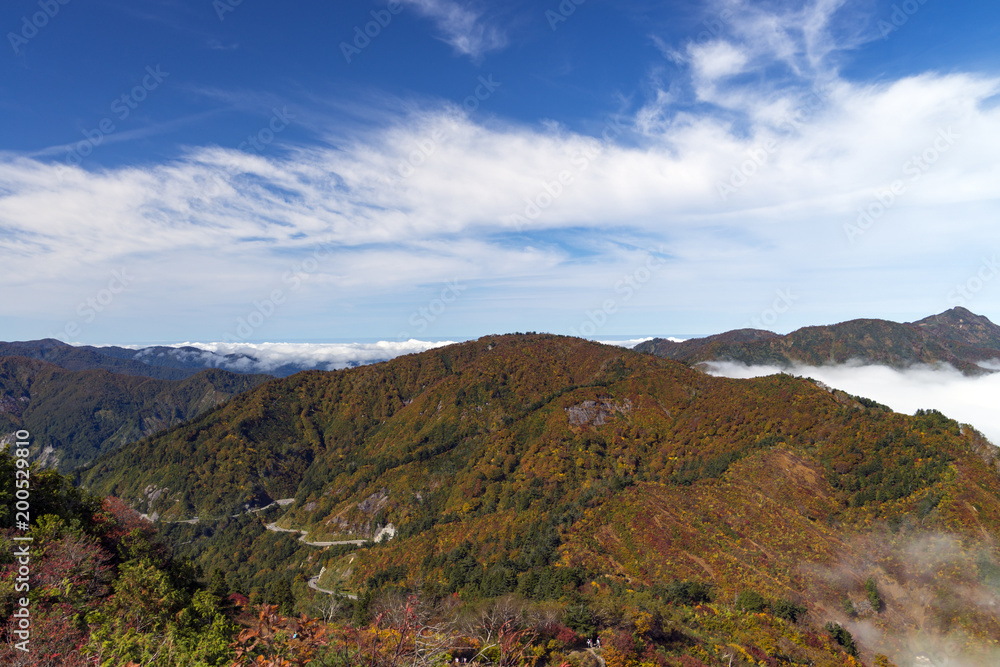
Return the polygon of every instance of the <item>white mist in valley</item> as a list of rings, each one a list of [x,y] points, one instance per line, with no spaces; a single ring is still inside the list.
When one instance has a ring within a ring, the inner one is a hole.
[[[307,343],[272,342],[188,342],[152,347],[137,345],[120,346],[136,350],[136,359],[148,363],[155,363],[157,356],[169,356],[175,360],[243,373],[273,373],[280,370],[299,369],[337,370],[394,359],[399,356],[422,352],[454,344],[459,341],[430,341],[411,339],[404,340],[369,342]],[[652,337],[595,341],[630,349]],[[668,339],[680,343],[679,338]],[[163,348],[174,348],[169,353]]]
[[[381,341],[370,343],[283,343],[279,342],[247,343],[212,342],[208,343],[190,342],[167,346],[177,348],[197,348],[200,352],[176,350],[174,356],[199,355],[197,360],[206,365],[237,372],[269,373],[288,365],[304,368],[316,368],[324,370],[337,370],[359,365],[389,360],[402,355],[421,352],[453,344],[455,341],[424,341],[412,339],[405,341]]]
[[[702,365],[709,374],[732,378],[751,378],[786,372],[799,376],[812,378],[853,395],[869,398],[884,404],[901,413],[912,414],[919,409],[936,409],[953,419],[971,425],[982,433],[995,445],[1000,445],[1000,373],[970,377],[949,366],[915,366],[900,370],[885,366],[853,364],[822,366],[796,366],[790,369],[773,366],[750,366],[736,362],[706,362]]]

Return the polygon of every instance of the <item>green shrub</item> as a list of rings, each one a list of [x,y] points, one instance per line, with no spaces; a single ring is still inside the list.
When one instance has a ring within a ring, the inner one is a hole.
[[[838,624],[828,622],[824,628],[838,644],[842,646],[847,653],[852,656],[857,657],[858,653],[856,644],[850,632]]]
[[[881,597],[874,579],[870,577],[865,582],[865,588],[867,595],[869,601],[876,612],[880,612],[884,607],[884,602]]]
[[[712,589],[711,584],[696,581],[680,580],[670,583],[654,591],[667,601],[688,606],[710,602],[712,598]]]
[[[775,602],[772,606],[772,612],[774,616],[782,618],[794,623],[798,618],[806,613],[807,608],[796,604],[786,599],[782,599]]]
[[[751,590],[745,590],[740,593],[736,600],[736,606],[744,611],[752,613],[758,613],[767,611],[770,606],[770,602],[765,598],[755,591]]]

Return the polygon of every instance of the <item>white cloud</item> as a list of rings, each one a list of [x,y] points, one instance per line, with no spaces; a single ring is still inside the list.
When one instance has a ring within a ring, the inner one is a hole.
[[[804,4],[799,8],[768,5],[740,0],[723,0],[716,3],[715,19],[719,28],[712,40],[697,39],[675,48],[654,35],[658,49],[669,59],[690,66],[694,98],[734,113],[751,116],[770,105],[786,105],[790,97],[796,97],[796,90],[821,89],[836,78],[836,56],[870,39],[856,28],[838,30],[834,40],[832,24],[839,9],[845,4],[845,0],[818,0]],[[726,80],[735,75],[751,71],[759,75],[745,81]]]
[[[502,49],[507,43],[506,34],[499,28],[489,24],[483,18],[483,13],[473,8],[470,4],[452,0],[402,0],[403,3],[414,7],[421,13],[433,20],[443,35],[442,39],[459,53],[477,59],[491,51]]]
[[[188,342],[165,347],[194,347],[205,352],[196,358],[199,363],[236,372],[271,373],[284,366],[292,366],[306,369],[337,370],[364,364],[388,360],[403,355],[422,352],[452,344],[456,341],[433,342],[411,339],[407,341],[381,341],[374,343],[344,343],[322,344],[278,343],[234,343],[214,342],[210,343]],[[172,355],[185,360],[192,360],[193,352],[177,349]],[[136,359],[146,360],[153,352],[138,352]]]
[[[732,319],[712,322],[711,329],[740,327],[769,303],[776,288],[790,288],[802,298],[791,318],[854,308],[862,291],[868,304],[927,314],[951,307],[946,295],[978,270],[982,249],[1000,245],[995,206],[1000,193],[1000,108],[984,103],[1000,90],[1000,80],[968,74],[929,74],[862,84],[837,77],[833,56],[864,36],[833,41],[830,28],[841,2],[819,1],[793,12],[769,13],[748,3],[728,3],[735,13],[725,37],[703,47],[687,47],[692,82],[701,76],[715,88],[707,110],[683,110],[679,91],[656,91],[654,100],[599,139],[551,125],[485,124],[450,106],[425,107],[345,141],[272,151],[265,157],[216,148],[198,148],[170,162],[92,172],[0,153],[0,248],[6,269],[0,277],[8,317],[43,317],[54,310],[72,319],[79,303],[99,290],[112,268],[128,267],[138,278],[114,305],[140,309],[144,316],[234,310],[228,320],[268,293],[323,245],[325,256],[302,291],[314,312],[349,301],[361,305],[455,278],[491,283],[510,303],[549,296],[550,312],[566,311],[560,321],[573,326],[637,260],[620,253],[612,238],[630,234],[646,246],[665,244],[672,260],[658,275],[665,288],[642,293],[647,311],[729,312]],[[471,55],[497,46],[479,12],[446,0],[411,0]],[[845,230],[897,180],[905,190],[852,244]],[[728,75],[785,62],[792,78],[753,86]],[[974,310],[1000,306],[995,282],[977,293]],[[635,316],[618,331],[656,331]],[[913,174],[913,158],[933,153],[935,160]],[[943,132],[956,137],[944,152],[933,148]],[[803,93],[816,83],[823,94],[808,104]],[[400,304],[401,321],[410,313],[412,300]],[[552,321],[520,328],[552,329]],[[701,321],[684,329],[711,330]],[[746,120],[735,132],[734,113]]]
[[[728,0],[721,3],[731,14],[730,31],[758,61],[783,63],[790,72],[798,76],[820,80],[833,74],[836,69],[835,55],[854,48],[877,37],[864,22],[833,27],[838,18],[838,12],[848,4],[846,0],[817,0],[802,3],[798,8],[788,7],[777,8],[773,5],[745,0]]]
[[[1000,445],[1000,413],[995,409],[1000,403],[1000,372],[971,378],[949,366],[916,366],[903,370],[878,365],[796,366],[792,369],[764,366],[752,366],[731,362],[708,362],[704,365],[710,374],[733,378],[749,378],[788,372],[798,376],[813,378],[831,387],[880,402],[901,413],[912,414],[919,409],[936,409],[952,419],[972,425],[995,444]]]
[[[766,233],[785,224],[814,226],[832,213],[854,220],[854,211],[895,179],[906,179],[906,160],[932,147],[940,131],[953,128],[957,141],[900,201],[900,208],[993,200],[1000,194],[1000,167],[990,157],[1000,151],[1000,114],[980,104],[1000,88],[997,81],[958,75],[916,77],[875,86],[841,83],[831,94],[823,114],[796,133],[782,134],[764,125],[743,140],[730,135],[725,125],[708,118],[678,120],[666,132],[672,146],[626,147],[567,132],[511,126],[487,128],[450,109],[405,118],[351,146],[302,148],[283,158],[265,158],[219,149],[204,149],[165,165],[92,172],[8,156],[0,161],[0,220],[7,231],[0,246],[12,251],[17,243],[36,259],[49,257],[71,270],[86,258],[93,262],[140,252],[233,247],[238,254],[257,248],[307,248],[321,237],[344,245],[395,242],[477,230],[517,231],[511,215],[520,214],[529,230],[571,226],[600,227],[610,222],[653,230],[704,227],[708,215],[721,224],[733,213],[743,220],[732,224]],[[722,203],[717,196],[717,184],[749,157],[748,152],[769,140],[781,146],[738,193]],[[564,186],[556,181],[561,172],[572,182]]]
[[[741,73],[748,61],[748,55],[728,41],[718,40],[706,44],[692,45],[688,50],[694,75],[700,79],[711,81]]]
[[[645,337],[645,338],[618,340],[602,340],[596,341],[602,344],[607,345],[622,347],[629,349],[633,348],[639,344],[653,339],[650,337]]]
[[[97,172],[59,166],[9,155],[0,157],[0,251],[7,257],[0,283],[8,292],[7,313],[25,315],[56,304],[70,316],[112,267],[127,266],[141,276],[132,289],[169,310],[196,308],[200,302],[250,303],[322,243],[331,253],[309,283],[354,290],[352,299],[459,277],[498,281],[538,276],[598,288],[627,265],[596,241],[608,227],[664,241],[675,259],[662,275],[700,303],[747,308],[722,326],[738,326],[759,312],[747,304],[757,290],[762,298],[784,284],[755,285],[775,270],[835,274],[845,301],[853,289],[872,290],[870,268],[898,264],[908,268],[881,287],[930,294],[926,313],[944,310],[952,281],[966,280],[978,267],[980,248],[1000,243],[1000,231],[992,222],[1000,189],[1000,111],[981,104],[1000,87],[995,80],[954,74],[928,75],[875,85],[837,84],[821,112],[792,131],[761,122],[748,137],[735,138],[724,123],[705,116],[671,120],[648,145],[629,147],[559,129],[480,125],[449,107],[409,116],[346,145],[298,148],[281,157],[261,157],[218,148],[197,150],[170,163]],[[906,191],[853,247],[843,230],[895,180],[904,181]],[[914,180],[905,167],[914,155],[924,154],[949,127],[955,143]],[[777,147],[724,202],[717,191],[768,141]],[[574,230],[591,260],[575,261],[565,250],[534,236],[541,231]],[[913,259],[934,238],[934,272]],[[88,286],[83,293],[64,296],[66,281]],[[24,283],[60,296],[39,299]],[[735,286],[723,277],[755,276]],[[792,286],[808,300],[807,286]]]
[[[614,339],[596,341],[603,344],[623,347],[631,349],[644,342],[647,342],[654,339],[654,337],[645,337],[643,338],[637,338],[620,340]],[[683,342],[687,339],[683,339],[674,337],[666,337],[665,340],[677,343]]]

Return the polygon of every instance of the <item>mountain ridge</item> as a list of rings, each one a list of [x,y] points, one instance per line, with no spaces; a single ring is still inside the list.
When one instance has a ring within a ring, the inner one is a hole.
[[[832,325],[804,327],[785,335],[757,330],[738,330],[679,343],[659,338],[641,343],[634,350],[691,364],[710,361],[731,361],[754,365],[774,365],[790,368],[797,364],[814,365],[840,364],[857,361],[899,368],[920,364],[948,364],[968,375],[983,375],[994,371],[981,365],[1000,358],[1000,326],[960,306],[942,313],[910,323],[899,323],[877,319],[856,319]]]
[[[53,363],[68,370],[105,370],[118,374],[141,376],[169,380],[182,380],[208,369],[218,369],[234,373],[283,377],[305,370],[318,370],[317,364],[289,362],[277,365],[263,373],[256,369],[261,361],[251,354],[240,352],[223,354],[192,346],[151,346],[135,348],[112,346],[75,346],[51,338],[32,341],[0,342],[0,356],[20,356]]]

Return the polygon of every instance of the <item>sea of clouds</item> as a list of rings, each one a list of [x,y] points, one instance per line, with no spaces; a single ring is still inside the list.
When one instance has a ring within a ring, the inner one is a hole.
[[[429,341],[411,339],[404,341],[353,342],[345,343],[294,343],[272,342],[259,343],[201,342],[186,342],[161,346],[175,349],[169,356],[183,361],[242,373],[271,373],[301,369],[336,370],[389,360],[403,355],[421,352],[453,344],[460,341]],[[598,342],[631,349],[651,337],[603,341]],[[137,359],[150,363],[155,361],[154,354],[167,354],[161,351],[154,353],[153,348],[137,347]],[[197,348],[197,352],[182,348]]]
[[[196,348],[203,353],[200,359],[189,358],[205,365],[238,372],[273,373],[282,369],[303,369],[336,370],[387,360],[403,355],[422,352],[455,343],[452,341],[424,341],[411,339],[406,341],[381,341],[369,343],[266,343],[188,342],[165,346],[176,348]],[[173,356],[196,354],[189,351],[177,350]]]
[[[631,349],[644,342],[653,340],[653,337],[646,337],[642,338],[635,338],[616,340],[602,340],[594,341],[602,344],[623,347],[629,349]],[[681,342],[681,339],[670,338],[669,340],[676,342]]]
[[[1000,444],[1000,373],[970,377],[947,365],[921,365],[900,369],[877,365],[850,364],[823,366],[798,365],[789,369],[772,366],[750,366],[736,362],[709,362],[703,365],[709,374],[733,378],[751,378],[787,372],[797,376],[813,378],[831,387],[878,401],[901,413],[912,414],[919,409],[937,409],[952,419],[971,425],[982,433],[994,444]],[[1000,371],[1000,361],[983,366]]]
[[[149,363],[155,363],[155,357],[168,354],[174,359],[242,373],[286,373],[304,369],[336,370],[389,360],[403,355],[421,352],[453,344],[461,341],[429,341],[411,339],[404,341],[394,341],[331,343],[294,343],[272,342],[257,343],[241,342],[187,342],[160,346],[156,348],[129,346],[137,349],[137,359]],[[602,343],[630,349],[652,337],[597,341]],[[161,348],[175,348],[171,353],[164,352]]]

